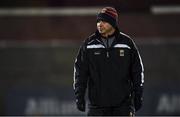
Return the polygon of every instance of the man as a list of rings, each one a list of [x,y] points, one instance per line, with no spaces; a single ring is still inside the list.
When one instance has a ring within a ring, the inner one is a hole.
[[[115,115],[123,115],[125,116],[132,115],[141,108],[142,102],[142,98],[144,78],[144,70],[141,58],[135,44],[130,37],[123,33],[119,32],[118,25],[118,13],[114,8],[110,7],[105,7],[98,13],[97,18],[97,31],[86,39],[80,49],[78,53],[77,57],[75,61],[74,72],[74,87],[76,99],[77,108],[81,111],[85,111],[85,99],[86,88],[88,87],[89,108],[88,115],[101,115],[99,116],[108,115],[112,116]]]

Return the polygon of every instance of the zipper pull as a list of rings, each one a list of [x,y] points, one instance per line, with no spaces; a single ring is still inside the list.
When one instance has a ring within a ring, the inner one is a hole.
[[[106,52],[107,55],[107,58],[109,58],[109,52],[107,50],[107,54]]]

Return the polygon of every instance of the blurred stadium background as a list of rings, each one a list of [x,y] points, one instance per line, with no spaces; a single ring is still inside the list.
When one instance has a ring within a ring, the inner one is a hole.
[[[81,113],[75,109],[74,96],[72,85],[73,81],[73,63],[78,49],[83,40],[89,35],[96,30],[96,14],[98,10],[105,6],[114,6],[119,12],[119,25],[121,30],[131,36],[137,44],[143,60],[145,68],[144,107],[136,114],[138,115],[180,115],[180,73],[179,69],[180,63],[180,0],[115,0],[13,0],[1,0],[0,5],[0,115],[83,115],[86,113]]]

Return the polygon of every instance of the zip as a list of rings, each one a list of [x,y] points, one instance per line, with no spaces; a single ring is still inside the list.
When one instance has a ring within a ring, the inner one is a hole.
[[[106,53],[108,59],[109,57],[109,42],[108,44],[109,40],[108,38],[107,40],[107,44]]]
[[[109,54],[108,49],[106,53],[107,57],[108,58],[109,58]]]
[[[105,46],[104,43],[103,43],[97,39],[96,40],[102,44],[103,46],[104,44],[105,49],[106,47],[106,57],[109,58],[109,47],[108,40],[109,42],[108,38],[107,41],[106,44],[107,42],[107,47]]]

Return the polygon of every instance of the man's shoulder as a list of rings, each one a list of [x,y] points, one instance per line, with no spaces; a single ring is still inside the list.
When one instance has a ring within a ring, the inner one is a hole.
[[[127,34],[126,34],[123,32],[119,32],[119,34],[121,38],[121,40],[122,38],[124,42],[131,46],[135,45],[135,43],[133,39]]]
[[[87,40],[89,40],[89,41],[97,38],[97,37],[96,33],[92,33],[92,34],[88,36]]]
[[[97,38],[97,37],[96,33],[93,33],[87,37],[87,38],[83,41],[87,44],[91,42],[96,40]]]
[[[127,39],[131,39],[131,37],[127,34],[123,32],[119,32],[119,35],[124,38]]]
[[[130,42],[133,42],[133,39],[131,38],[132,37],[127,34],[123,32],[119,32],[120,37]]]

